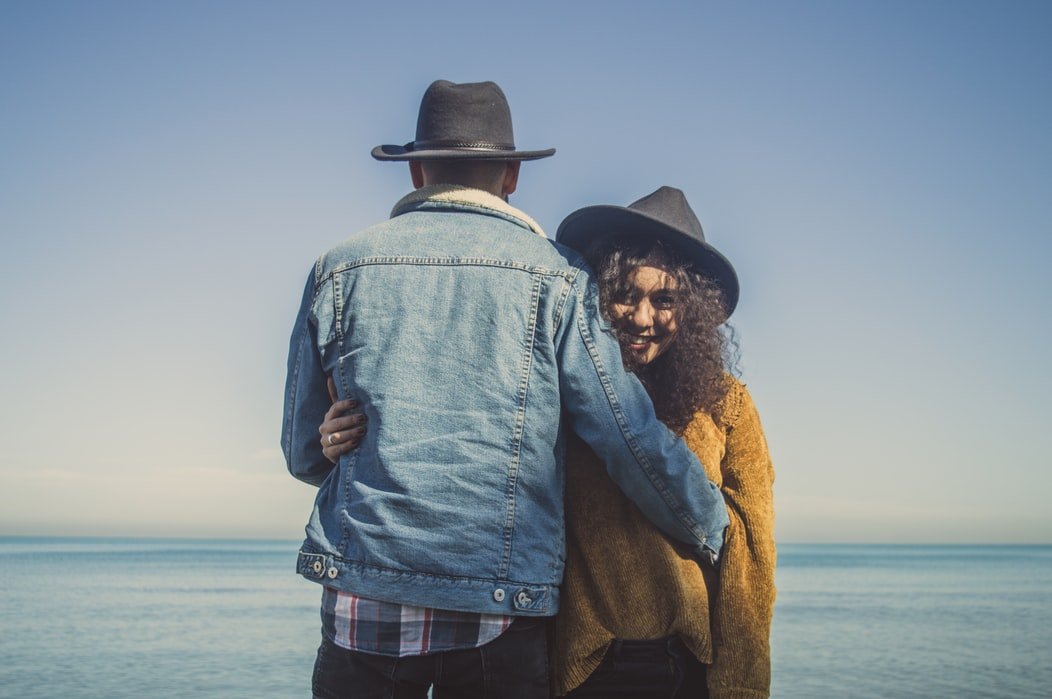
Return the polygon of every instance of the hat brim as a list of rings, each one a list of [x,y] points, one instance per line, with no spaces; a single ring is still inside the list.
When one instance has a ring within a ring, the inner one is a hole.
[[[703,274],[714,281],[721,290],[728,319],[736,308],[739,297],[739,284],[737,274],[729,261],[712,246],[642,212],[614,205],[597,205],[580,209],[569,214],[561,223],[556,234],[557,242],[584,253],[595,240],[618,234],[629,234],[656,238],[666,243],[683,255]]]
[[[519,161],[539,159],[549,157],[555,153],[555,148],[531,151],[507,151],[480,149],[455,149],[415,150],[410,149],[405,146],[391,145],[379,145],[372,150],[372,157],[381,161],[440,160],[499,160],[504,161],[515,160]]]

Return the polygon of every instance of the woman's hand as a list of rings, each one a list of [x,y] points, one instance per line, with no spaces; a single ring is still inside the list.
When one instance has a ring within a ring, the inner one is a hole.
[[[330,377],[329,382],[329,393],[335,402],[326,413],[324,421],[319,427],[320,441],[325,457],[334,463],[338,462],[340,456],[358,447],[366,431],[365,424],[366,416],[360,412],[350,412],[358,405],[354,399],[336,400],[335,384]]]

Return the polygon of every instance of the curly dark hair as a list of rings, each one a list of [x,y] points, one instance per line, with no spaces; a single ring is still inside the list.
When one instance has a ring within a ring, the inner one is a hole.
[[[642,363],[631,352],[622,352],[625,367],[637,375],[653,401],[657,415],[674,432],[682,434],[697,411],[704,411],[716,417],[728,387],[727,373],[736,373],[738,346],[733,328],[727,325],[723,297],[719,287],[674,249],[658,240],[626,234],[606,237],[592,244],[584,254],[597,273],[602,311],[609,320],[611,303],[627,296],[630,273],[637,267],[650,266],[664,269],[675,281],[675,317],[677,328],[675,339],[661,355],[648,364]]]

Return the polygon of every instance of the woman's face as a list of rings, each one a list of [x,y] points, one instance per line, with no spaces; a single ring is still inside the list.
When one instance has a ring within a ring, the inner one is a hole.
[[[675,279],[663,269],[649,266],[640,266],[630,271],[627,281],[627,292],[623,298],[614,299],[610,306],[611,322],[617,330],[623,352],[632,353],[642,364],[648,364],[665,352],[673,340],[677,329],[675,315]]]

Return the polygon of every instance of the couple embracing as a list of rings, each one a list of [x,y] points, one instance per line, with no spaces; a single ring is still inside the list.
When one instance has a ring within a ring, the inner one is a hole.
[[[313,674],[314,697],[533,697],[767,697],[770,692],[769,630],[774,598],[773,473],[759,419],[745,386],[730,375],[734,347],[725,323],[738,302],[738,280],[732,266],[706,239],[682,191],[666,186],[628,206],[598,205],[576,210],[561,223],[554,244],[529,216],[509,205],[522,162],[550,156],[555,150],[516,150],[508,104],[497,84],[436,82],[424,94],[412,143],[373,149],[376,160],[408,162],[414,190],[395,205],[390,219],[353,235],[318,259],[308,277],[290,345],[282,441],[291,474],[319,488],[296,566],[300,574],[322,585],[322,637]]]

